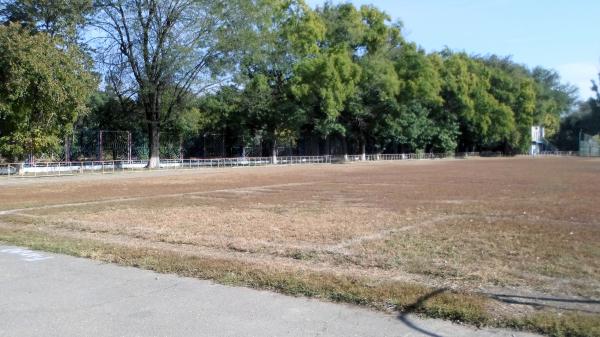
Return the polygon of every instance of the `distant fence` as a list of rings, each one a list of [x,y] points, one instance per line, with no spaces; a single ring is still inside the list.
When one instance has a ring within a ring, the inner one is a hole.
[[[255,166],[278,165],[321,164],[331,163],[331,156],[283,156],[276,159],[275,163],[272,157],[250,157],[228,158],[200,159],[172,159],[160,160],[160,165],[156,168],[146,168],[147,160],[126,160],[92,161],[48,162],[26,163],[16,163],[0,164],[0,176],[9,177],[31,177],[54,176],[85,174],[107,174],[121,172],[128,172],[152,170],[186,169],[205,168],[238,167]]]
[[[0,177],[30,177],[61,176],[87,174],[108,174],[122,172],[128,172],[160,170],[209,168],[244,167],[282,165],[323,164],[329,164],[337,162],[384,161],[419,160],[450,159],[457,159],[473,157],[486,156],[486,153],[472,152],[462,153],[419,153],[397,154],[372,154],[366,155],[328,156],[278,156],[275,162],[273,157],[244,157],[201,159],[161,159],[159,167],[155,168],[146,168],[147,160],[72,161],[68,162],[5,163],[0,165]],[[578,152],[549,151],[540,153],[535,156],[577,156]]]
[[[419,153],[397,154],[379,154],[365,155],[363,159],[363,155],[351,155],[345,156],[346,161],[354,162],[357,161],[374,161],[407,160],[439,159],[454,158],[460,158],[475,157],[479,156],[479,152],[466,152],[462,153]]]
[[[108,174],[120,172],[129,172],[155,170],[210,168],[241,167],[277,165],[329,164],[336,162],[354,162],[364,160],[362,155],[350,155],[337,157],[329,156],[278,156],[274,162],[273,157],[247,157],[200,159],[161,159],[159,167],[155,168],[146,168],[147,160],[72,161],[68,162],[48,162],[0,164],[0,176],[7,177],[29,177],[60,176],[86,174]],[[368,161],[413,160],[474,157],[479,154],[475,152],[468,153],[446,154],[427,153],[409,154],[384,154],[366,155],[364,159]]]
[[[579,155],[583,157],[596,157],[600,156],[600,135],[593,136],[586,134],[582,134],[579,141]]]
[[[566,157],[579,156],[579,152],[575,151],[542,151],[532,156],[537,157],[539,156],[544,157]]]

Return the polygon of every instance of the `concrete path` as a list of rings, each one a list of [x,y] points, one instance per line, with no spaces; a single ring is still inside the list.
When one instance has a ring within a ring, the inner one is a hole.
[[[210,282],[101,263],[95,261],[33,251],[21,248],[0,245],[0,336],[242,336],[476,336],[531,336],[535,335],[492,329],[479,330],[439,320],[423,319],[411,315],[399,317],[354,307],[302,298],[295,298],[264,291],[218,285]]]

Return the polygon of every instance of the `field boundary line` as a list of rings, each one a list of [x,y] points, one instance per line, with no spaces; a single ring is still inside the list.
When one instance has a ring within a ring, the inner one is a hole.
[[[203,191],[177,193],[165,194],[146,196],[128,197],[109,199],[96,200],[81,202],[45,205],[33,207],[19,208],[0,211],[0,216],[15,214],[22,212],[67,207],[72,207],[92,205],[103,204],[115,202],[125,202],[143,200],[166,198],[172,198],[217,193],[243,191],[259,191],[263,189],[292,186],[314,185],[314,182],[306,182],[304,183],[295,183],[277,184],[245,187],[241,187]]]
[[[350,246],[373,240],[382,239],[387,235],[408,231],[415,229],[426,228],[435,225],[439,222],[453,219],[462,218],[460,214],[456,215],[445,215],[432,218],[419,222],[396,228],[388,229],[384,229],[371,234],[351,238],[334,245],[329,245],[324,248],[325,252],[347,255],[347,250]]]

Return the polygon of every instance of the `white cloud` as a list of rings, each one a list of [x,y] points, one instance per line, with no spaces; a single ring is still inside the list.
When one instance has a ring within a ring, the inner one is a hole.
[[[571,83],[579,88],[579,94],[582,99],[586,99],[593,95],[591,88],[591,80],[598,80],[598,74],[600,71],[600,62],[598,63],[580,62],[582,63],[575,63],[563,64],[556,67],[556,69],[560,74],[563,81]]]

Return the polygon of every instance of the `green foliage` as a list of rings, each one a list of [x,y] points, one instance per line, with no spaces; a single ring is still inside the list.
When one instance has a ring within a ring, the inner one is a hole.
[[[139,121],[139,112],[137,109],[136,102],[130,99],[119,99],[108,87],[106,91],[96,92],[90,98],[88,105],[89,109],[89,113],[82,115],[78,120],[76,125],[80,128],[87,128],[95,130],[130,130],[143,129],[143,125]]]
[[[22,159],[28,154],[36,155],[51,152],[60,144],[60,140],[70,133],[79,114],[85,113],[88,109],[86,105],[89,97],[98,83],[88,70],[90,66],[82,54],[76,47],[59,48],[60,42],[45,33],[32,35],[16,24],[0,27],[0,101],[0,155],[14,159]]]
[[[345,50],[336,48],[324,52],[313,58],[307,58],[300,61],[295,70],[296,76],[293,81],[292,91],[296,98],[302,101],[308,112],[309,120],[314,124],[314,130],[324,137],[334,132],[346,133],[338,118],[345,106],[347,99],[356,93],[358,83],[360,76],[360,69]]]
[[[575,151],[579,151],[579,143],[580,133],[584,133],[590,135],[596,135],[600,134],[600,91],[595,81],[592,88],[597,96],[589,99],[585,102],[580,103],[574,112],[563,117],[560,123],[560,132],[555,135],[554,140],[561,149]],[[600,80],[600,73],[598,76]]]
[[[530,128],[535,122],[545,126],[551,131],[553,127],[549,119],[541,120],[535,118],[535,114],[552,116],[551,112],[542,113],[537,110],[539,102],[537,88],[539,86],[530,70],[509,60],[492,56],[484,58],[478,57],[470,57],[463,53],[453,53],[447,50],[431,57],[441,58],[437,65],[443,81],[441,95],[444,102],[444,110],[449,114],[454,115],[459,126],[460,134],[458,139],[459,147],[465,149],[499,149],[510,152],[525,152],[529,146],[530,138]]]
[[[389,120],[390,129],[396,131],[392,139],[407,147],[409,151],[418,151],[433,150],[445,152],[452,151],[456,148],[455,133],[452,126],[445,125],[446,117],[442,108],[443,100],[441,96],[442,79],[435,63],[440,61],[429,57],[413,43],[402,43],[392,50],[391,57],[399,82],[398,92],[396,98],[400,108],[395,119]],[[441,137],[436,137],[437,133]]]
[[[377,140],[381,142],[386,135],[390,138],[391,134],[385,132],[390,129],[388,122],[398,109],[396,99],[399,92],[400,84],[400,80],[396,73],[392,62],[386,58],[379,55],[364,56],[359,63],[361,70],[361,78],[358,87],[358,94],[350,100],[343,116],[344,123],[346,127],[360,142],[364,142],[369,138]]]
[[[360,10],[362,21],[365,27],[362,39],[363,44],[369,54],[374,54],[387,47],[388,39],[390,35],[390,30],[394,30],[387,23],[391,19],[389,15],[382,11],[371,5],[363,5]]]
[[[439,74],[433,63],[432,59],[428,58],[423,50],[419,50],[415,44],[411,43],[404,43],[401,48],[397,48],[393,57],[394,65],[399,78],[401,79],[398,99],[402,102],[408,102],[417,99],[425,106],[438,107],[442,104],[443,100],[440,96],[442,82]]]
[[[206,129],[218,130],[226,127],[228,123],[233,123],[242,128],[245,126],[245,116],[238,113],[238,109],[241,104],[241,91],[237,88],[232,86],[222,87],[220,91],[213,95],[208,95],[200,99],[198,103],[200,115],[197,127],[199,130]]]
[[[404,103],[399,109],[399,115],[397,119],[390,123],[393,134],[394,140],[402,144],[406,145],[415,152],[424,151],[426,146],[429,144],[433,135],[433,123],[429,115],[429,110],[416,101]]]
[[[560,83],[560,77],[556,71],[546,69],[539,67],[535,67],[531,74],[535,82],[536,100],[535,105],[534,123],[546,126],[546,135],[552,137],[558,131],[560,118],[567,115],[571,110],[576,100],[577,89],[571,85]]]
[[[92,0],[80,0],[76,1],[64,0],[1,0],[0,5],[4,4],[4,9],[0,11],[0,16],[4,21],[18,23],[34,33],[43,32],[48,34],[54,37],[58,37],[65,41],[76,42],[78,30],[86,23],[88,15],[93,12]]]
[[[92,99],[92,116],[77,121],[80,128],[102,127],[131,130],[149,135],[152,163],[157,164],[159,132],[191,138],[207,132],[228,135],[229,139],[263,138],[274,143],[283,137],[292,144],[302,135],[342,138],[346,148],[374,151],[434,151],[438,152],[496,150],[514,153],[527,151],[530,141],[530,126],[539,124],[545,126],[547,136],[556,135],[562,116],[564,131],[554,137],[572,145],[576,136],[575,128],[581,128],[597,108],[593,100],[579,113],[566,118],[575,101],[575,88],[561,83],[556,71],[540,68],[530,69],[507,58],[492,56],[480,57],[444,50],[429,55],[417,45],[403,39],[401,22],[393,23],[389,15],[373,6],[357,7],[351,3],[335,4],[328,2],[313,10],[303,0],[165,1],[106,0],[73,2],[63,1],[1,0],[0,20],[17,22],[27,32],[52,39],[53,49],[77,58],[75,63],[84,64],[86,59],[75,48],[78,30],[91,18],[104,34],[97,56],[106,70],[107,96]],[[28,148],[50,149],[58,143],[65,132],[48,133],[31,127],[30,132],[35,141],[11,131],[12,140],[5,143],[5,153],[24,154],[18,144],[29,142]],[[31,75],[18,64],[7,82],[31,81]],[[9,108],[3,96],[3,113],[24,115],[14,103]],[[23,47],[23,54],[38,55],[37,48]],[[71,129],[72,118],[59,124]],[[3,126],[2,137],[8,137],[9,126]],[[53,104],[65,106],[64,102],[54,99]],[[53,94],[45,89],[37,96]]]
[[[543,124],[551,134],[556,127],[557,112],[570,104],[569,86],[561,85],[557,78],[544,74],[541,68],[532,71],[505,58],[493,56],[482,58],[446,50],[428,55],[415,44],[402,40],[400,23],[392,24],[387,14],[372,6],[358,8],[348,3],[335,5],[328,2],[312,11],[301,1],[271,1],[263,1],[260,13],[270,13],[261,16],[251,48],[243,62],[244,70],[239,84],[243,89],[236,109],[252,134],[265,134],[272,138],[281,130],[294,135],[306,132],[326,138],[334,134],[362,146],[368,143],[372,151],[382,151],[398,145],[404,151],[437,151],[444,152],[493,149],[511,152],[525,152],[529,146],[530,128],[534,123]],[[540,102],[541,91],[547,91],[546,103]]]
[[[225,81],[236,64],[237,56],[245,52],[245,39],[252,37],[252,24],[256,24],[254,14],[247,18],[245,13],[253,13],[253,1],[197,1],[157,0],[145,1],[123,0],[97,0],[94,5],[97,10],[95,25],[103,43],[99,46],[98,55],[107,67],[111,78],[119,78],[119,85],[114,87],[121,95],[132,94],[137,97],[139,106],[143,109],[148,128],[150,167],[159,166],[160,132],[162,127],[172,127],[178,118],[177,114],[187,107],[182,103],[191,95],[199,95]]]
[[[277,37],[276,42],[280,48],[287,48],[289,53],[294,53],[298,56],[306,56],[318,53],[318,41],[322,40],[325,29],[323,23],[311,9],[307,6],[303,0],[272,0],[275,5],[271,14],[277,15],[271,18],[270,26],[276,28],[269,32]],[[264,28],[260,33],[264,33]],[[280,53],[284,52],[280,49]]]
[[[337,89],[338,95],[332,95],[336,92],[321,92],[321,103],[318,109],[325,118],[318,118],[315,130],[325,137],[332,133],[336,133],[357,141],[363,149],[367,141],[378,144],[377,147],[381,148],[384,141],[382,137],[387,128],[386,123],[397,108],[395,101],[400,89],[400,81],[388,53],[399,41],[399,28],[389,25],[390,16],[372,6],[362,6],[359,11],[351,4],[332,5],[328,3],[323,8],[317,9],[327,28],[325,39],[322,43],[324,53],[329,54],[335,53],[340,62],[336,62],[339,77],[331,76],[342,81],[330,80],[324,82]],[[315,74],[323,73],[334,75],[330,70],[335,67],[314,67],[311,72]],[[321,89],[322,85],[315,81],[314,85]]]
[[[243,88],[238,106],[246,125],[250,127],[250,135],[244,134],[242,138],[259,135],[272,142],[275,149],[276,140],[284,135],[289,139],[295,139],[299,128],[305,119],[304,110],[296,104],[292,91],[292,80],[295,76],[295,66],[299,60],[315,56],[319,53],[318,41],[323,38],[324,28],[322,23],[312,10],[301,0],[295,1],[271,0],[260,2],[261,12],[268,13],[257,18],[258,22],[254,44],[248,51],[243,61],[243,71],[239,81]]]
[[[348,3],[335,6],[328,2],[323,7],[317,9],[317,13],[324,23],[326,28],[325,33],[325,37],[323,41],[323,47],[330,47],[343,45],[347,48],[353,49],[357,49],[361,42],[364,31],[364,27],[362,23],[362,17],[360,13],[354,5]]]

